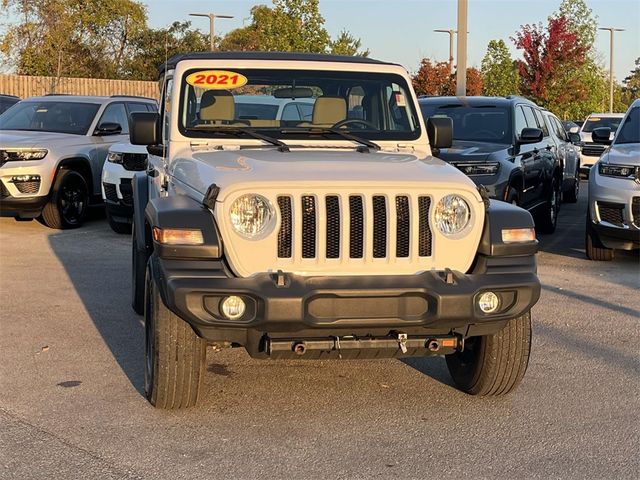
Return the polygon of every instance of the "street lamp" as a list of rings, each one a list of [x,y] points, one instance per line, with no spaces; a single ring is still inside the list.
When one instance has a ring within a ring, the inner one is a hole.
[[[453,29],[437,29],[433,32],[444,33],[449,33],[449,64],[450,72],[453,73],[454,58],[453,55],[454,39],[454,35],[458,32]]]
[[[466,76],[467,54],[467,38],[468,0],[458,0],[457,30],[458,34],[457,49],[457,61],[456,84],[456,96],[466,96]]]
[[[624,29],[612,27],[600,27],[599,30],[604,30],[610,32],[610,91],[609,113],[613,113],[613,107],[614,85],[614,80],[613,82],[614,75],[613,71],[614,59],[614,32],[619,31],[624,31]]]
[[[214,32],[214,28],[215,18],[221,18],[230,19],[235,17],[228,15],[222,15],[211,13],[206,14],[204,13],[192,13],[188,14],[191,16],[204,17],[208,17],[210,21],[210,30],[209,34],[210,38],[210,47],[211,51],[215,50],[214,38],[215,38]]]

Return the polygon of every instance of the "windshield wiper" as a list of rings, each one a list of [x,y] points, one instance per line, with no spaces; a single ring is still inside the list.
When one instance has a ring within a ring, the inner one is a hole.
[[[278,151],[283,152],[289,152],[290,150],[287,144],[277,139],[257,132],[250,128],[232,126],[234,127],[204,126],[196,126],[185,129],[189,131],[215,131],[215,133],[226,133],[224,134],[242,133],[253,138],[261,140],[276,146],[278,147]]]
[[[381,150],[380,145],[367,139],[352,134],[336,128],[316,127],[298,127],[290,129],[281,129],[280,132],[284,134],[293,133],[325,134],[330,133],[340,136],[345,139],[346,139],[360,144],[367,148],[358,147],[358,151],[364,153],[368,153],[370,149]]]

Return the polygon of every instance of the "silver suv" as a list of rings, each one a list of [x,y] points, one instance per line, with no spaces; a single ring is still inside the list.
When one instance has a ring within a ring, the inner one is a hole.
[[[129,113],[155,111],[155,101],[150,99],[124,96],[99,97],[52,95],[41,97],[35,97],[19,102],[0,116],[0,215],[23,219],[31,219],[41,216],[43,223],[52,228],[72,228],[83,224],[89,204],[94,201],[100,202],[100,182],[102,167],[110,146],[115,143],[128,141],[129,127]]]

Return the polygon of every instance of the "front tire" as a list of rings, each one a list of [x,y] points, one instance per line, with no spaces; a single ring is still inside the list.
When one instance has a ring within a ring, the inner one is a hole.
[[[580,184],[580,177],[578,172],[576,170],[576,174],[571,187],[568,191],[564,192],[563,197],[563,201],[567,203],[575,203],[578,201]]]
[[[145,297],[145,395],[151,404],[160,409],[177,409],[190,407],[197,404],[202,384],[206,361],[206,341],[196,335],[191,326],[168,309],[163,302],[149,268],[147,267]]]
[[[539,231],[544,234],[553,234],[556,228],[560,206],[561,192],[560,182],[556,179],[554,179],[551,193],[549,198],[545,204],[540,210],[537,216],[536,226]]]
[[[43,209],[41,216],[42,222],[50,228],[59,229],[67,229],[76,228],[80,226],[84,223],[87,213],[89,202],[89,194],[87,183],[82,175],[76,171],[72,170],[61,169],[58,173],[52,189],[51,197],[49,201]]]
[[[606,247],[602,244],[596,233],[592,230],[590,213],[588,211],[587,216],[587,220],[585,240],[585,249],[587,258],[593,261],[612,261],[614,257],[614,250]]]
[[[451,354],[446,356],[447,367],[455,383],[459,389],[471,395],[488,396],[497,396],[506,394],[516,388],[521,381],[526,371],[530,355],[532,329],[530,311],[523,315],[509,321],[503,329],[494,335],[471,337],[466,340],[464,351]]]
[[[121,222],[115,219],[110,212],[107,206],[106,211],[107,219],[110,227],[115,233],[122,234],[127,234],[131,233],[131,224],[126,222]]]

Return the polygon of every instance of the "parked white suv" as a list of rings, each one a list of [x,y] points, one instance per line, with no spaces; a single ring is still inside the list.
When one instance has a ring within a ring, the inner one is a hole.
[[[599,158],[605,149],[604,145],[594,142],[592,138],[592,133],[595,128],[610,128],[612,139],[625,113],[593,113],[587,117],[580,129],[580,135],[582,144],[580,151],[580,172],[584,175],[588,176],[591,168]]]
[[[143,111],[152,111],[151,106],[156,107],[153,100],[137,97],[114,96],[110,97],[91,97],[60,95],[26,98],[0,116],[0,215],[28,219],[40,216],[45,224],[52,228],[72,228],[83,224],[90,202],[100,202],[100,182],[103,163],[110,145],[128,140],[129,126],[128,119],[130,112]]]
[[[627,112],[611,143],[611,129],[606,127],[593,130],[593,139],[601,145],[609,145],[593,168],[589,180],[589,196],[586,231],[586,253],[590,260],[612,260],[616,249],[630,250],[640,248],[640,100],[635,100]]]
[[[452,125],[450,118],[422,118],[408,72],[400,66],[359,57],[247,52],[182,54],[168,61],[160,76],[163,88],[159,114],[133,113],[130,142],[148,147],[150,170],[134,176],[133,271],[133,307],[145,316],[145,389],[148,400],[158,408],[182,408],[196,403],[205,370],[205,346],[243,347],[256,358],[368,358],[445,355],[450,373],[461,390],[476,395],[502,395],[512,390],[521,380],[528,364],[531,336],[530,310],[539,298],[540,285],[536,275],[534,222],[529,212],[505,202],[493,201],[458,169],[432,156],[432,150],[451,147]],[[237,118],[234,99],[238,94],[312,100],[312,118],[295,122]]]

